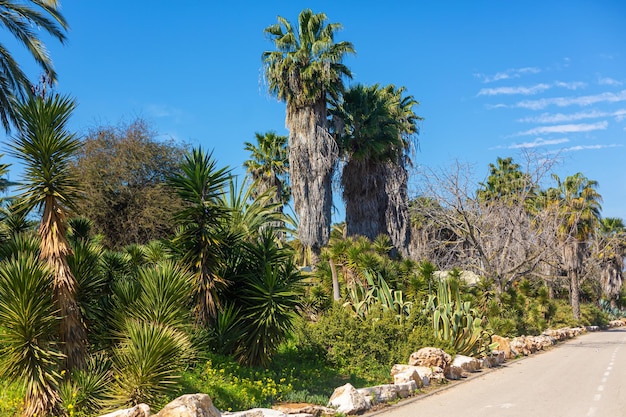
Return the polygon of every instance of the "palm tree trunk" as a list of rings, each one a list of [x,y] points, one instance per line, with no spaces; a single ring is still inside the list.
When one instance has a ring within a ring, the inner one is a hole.
[[[329,260],[330,267],[331,271],[332,280],[333,294],[333,301],[337,301],[341,299],[339,284],[337,271],[336,266],[332,257]]]
[[[577,270],[571,270],[569,274],[570,276],[570,299],[573,313],[573,317],[576,321],[580,319],[580,311],[579,288],[579,275]]]
[[[410,237],[410,218],[408,210],[408,173],[400,155],[397,162],[387,162],[385,166],[388,172],[384,177],[385,181],[384,185],[387,198],[387,204],[385,216],[386,223],[385,228],[395,248],[404,256],[408,256]]]
[[[334,165],[338,154],[337,145],[327,130],[325,97],[314,105],[295,108],[288,107],[286,124],[290,131],[289,140],[289,161],[290,177],[295,210],[298,217],[298,238],[305,247],[310,248],[313,265],[318,262],[322,247],[328,243],[331,223],[332,193],[331,183]]]
[[[346,236],[364,236],[373,241],[380,234],[385,232],[385,215],[387,208],[387,198],[384,187],[385,179],[385,170],[383,164],[369,159],[360,160],[351,158],[344,167],[342,174],[343,199],[346,205]]]
[[[54,274],[53,291],[53,297],[61,316],[60,325],[60,339],[62,343],[62,351],[66,357],[65,361],[68,369],[80,368],[85,364],[87,336],[85,326],[82,320],[80,311],[76,301],[76,281],[67,262],[67,257],[73,253],[65,236],[65,220],[61,209],[57,207],[53,195],[47,196],[39,232],[41,237],[41,259],[47,262]]]

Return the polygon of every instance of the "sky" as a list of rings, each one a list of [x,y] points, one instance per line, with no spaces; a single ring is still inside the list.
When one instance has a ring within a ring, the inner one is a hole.
[[[603,201],[603,217],[626,217],[626,6],[622,0],[590,1],[373,1],[190,1],[110,1],[61,0],[61,9],[70,26],[65,46],[43,36],[59,76],[56,91],[74,97],[79,104],[71,120],[71,128],[82,135],[94,128],[145,119],[160,136],[212,150],[220,166],[228,166],[243,174],[242,164],[248,157],[243,142],[253,141],[255,132],[275,131],[285,135],[285,105],[269,95],[263,79],[261,53],[274,47],[262,31],[280,15],[295,23],[299,12],[306,8],[327,14],[329,21],[344,25],[335,40],[352,42],[358,54],[345,59],[354,76],[346,84],[392,84],[404,87],[420,104],[414,111],[424,119],[420,124],[419,149],[413,157],[417,169],[445,169],[458,161],[472,166],[478,183],[488,176],[488,165],[500,157],[512,157],[521,164],[526,151],[559,161],[552,170],[563,178],[578,172],[598,182]],[[4,32],[3,41],[34,80],[40,72],[20,45],[11,44]],[[337,192],[334,204],[342,205]]]

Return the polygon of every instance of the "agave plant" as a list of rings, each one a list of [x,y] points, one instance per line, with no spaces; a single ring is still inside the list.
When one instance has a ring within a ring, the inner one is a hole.
[[[470,302],[463,302],[460,297],[459,291],[453,280],[441,280],[438,287],[437,295],[430,294],[426,307],[427,313],[432,314],[433,331],[436,337],[442,340],[450,342],[458,354],[476,356],[488,352],[491,347],[491,337],[483,327],[483,318],[477,310],[472,308]]]

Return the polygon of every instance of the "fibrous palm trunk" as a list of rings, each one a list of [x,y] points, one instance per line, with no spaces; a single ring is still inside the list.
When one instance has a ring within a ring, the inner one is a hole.
[[[60,325],[60,339],[62,343],[62,351],[66,357],[65,359],[68,370],[83,366],[86,353],[86,331],[76,299],[76,281],[68,265],[67,257],[73,253],[65,236],[65,218],[62,208],[58,207],[53,196],[47,196],[39,231],[41,238],[41,259],[48,263],[54,274],[53,291],[54,300],[61,316]]]
[[[395,162],[387,162],[385,166],[387,173],[385,176],[385,192],[387,196],[388,202],[385,215],[386,225],[386,230],[395,248],[404,256],[408,256],[410,237],[410,219],[408,207],[408,173],[402,160]]]
[[[582,267],[585,247],[584,243],[570,237],[568,240],[563,243],[563,257],[570,284],[570,301],[573,312],[573,316],[575,320],[580,320],[580,314],[579,283],[579,277]]]
[[[321,249],[328,242],[330,234],[332,199],[332,191],[331,184],[333,169],[339,151],[334,140],[328,132],[326,118],[326,103],[323,98],[313,105],[295,108],[288,107],[286,124],[290,132],[289,137],[289,164],[291,185],[295,211],[298,217],[298,237],[302,244],[311,250],[311,262],[313,266],[318,262]]]

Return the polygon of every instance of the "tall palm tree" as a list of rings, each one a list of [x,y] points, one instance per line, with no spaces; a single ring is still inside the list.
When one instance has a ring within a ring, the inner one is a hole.
[[[327,100],[331,97],[337,98],[343,89],[343,77],[351,77],[351,72],[342,62],[347,55],[355,52],[352,44],[346,41],[335,42],[334,35],[342,26],[337,23],[327,23],[327,16],[323,13],[314,13],[308,8],[299,13],[298,27],[294,28],[288,20],[279,16],[277,23],[266,28],[265,32],[275,45],[276,51],[265,51],[262,56],[265,74],[270,93],[286,103],[286,125],[289,130],[289,170],[295,210],[298,217],[298,237],[303,245],[311,250],[313,264],[318,260],[321,249],[328,241],[330,233],[332,198],[331,179],[338,152],[335,142],[328,132],[327,123]]]
[[[57,76],[48,53],[38,34],[43,30],[64,44],[66,38],[64,31],[69,27],[59,11],[57,0],[32,0],[28,1],[4,0],[0,2],[0,25],[18,40],[28,51],[50,80],[54,82]],[[0,117],[3,127],[8,131],[11,123],[16,123],[18,101],[24,98],[33,85],[4,45],[0,44]]]
[[[557,232],[561,245],[563,261],[570,281],[570,299],[574,319],[580,319],[579,291],[579,278],[587,252],[589,238],[595,233],[600,219],[602,197],[597,191],[598,183],[585,177],[582,173],[577,173],[562,180],[554,173],[553,177],[557,183],[557,188],[548,193],[556,197],[552,202],[553,207],[556,207],[559,219],[559,226]]]
[[[408,197],[408,179],[407,166],[410,162],[409,153],[417,134],[417,121],[421,119],[414,113],[413,108],[417,103],[413,97],[404,95],[405,90],[391,85],[382,87],[377,84],[372,86],[356,85],[345,92],[341,99],[333,103],[331,114],[333,115],[332,126],[345,163],[342,172],[341,182],[346,209],[346,226],[348,235],[363,235],[373,241],[379,234],[388,234],[392,239],[394,246],[403,252],[407,251],[409,234]]]
[[[601,273],[600,277],[602,285],[603,295],[607,297],[612,307],[616,307],[616,300],[618,297],[624,281],[623,273],[624,265],[624,258],[626,254],[626,226],[621,218],[609,217],[601,219],[599,230],[598,249],[597,255],[600,261]]]
[[[27,211],[34,209],[40,211],[42,215],[38,231],[41,239],[41,247],[40,258],[48,263],[54,275],[53,291],[54,299],[61,315],[60,326],[60,338],[63,343],[62,350],[66,357],[67,366],[71,369],[84,363],[86,351],[86,330],[75,298],[77,289],[76,281],[68,265],[67,258],[73,251],[66,237],[67,217],[74,207],[74,203],[80,196],[76,178],[72,176],[69,166],[70,160],[76,153],[80,146],[79,139],[67,130],[67,122],[75,107],[75,102],[70,98],[57,95],[43,97],[31,95],[28,100],[18,106],[19,121],[16,134],[10,146],[11,154],[22,162],[25,167],[20,187],[22,208]]]
[[[220,236],[221,231],[219,226],[224,216],[228,215],[228,210],[220,202],[220,197],[230,175],[227,168],[218,168],[215,160],[200,148],[192,150],[185,158],[179,172],[169,178],[169,182],[182,200],[184,204],[175,217],[180,226],[180,230],[173,242],[181,254],[183,262],[195,273],[194,289],[196,300],[196,317],[199,323],[207,324],[216,317],[220,305],[219,292],[226,284],[225,280],[218,275],[219,266],[222,261],[223,242]]]
[[[244,143],[246,151],[250,152],[250,158],[243,163],[256,185],[253,196],[261,195],[273,188],[275,191],[275,197],[271,199],[273,203],[287,204],[291,198],[291,193],[288,183],[289,155],[287,143],[289,137],[278,135],[274,132],[268,132],[264,134],[258,133],[255,134],[256,144],[249,142]]]

